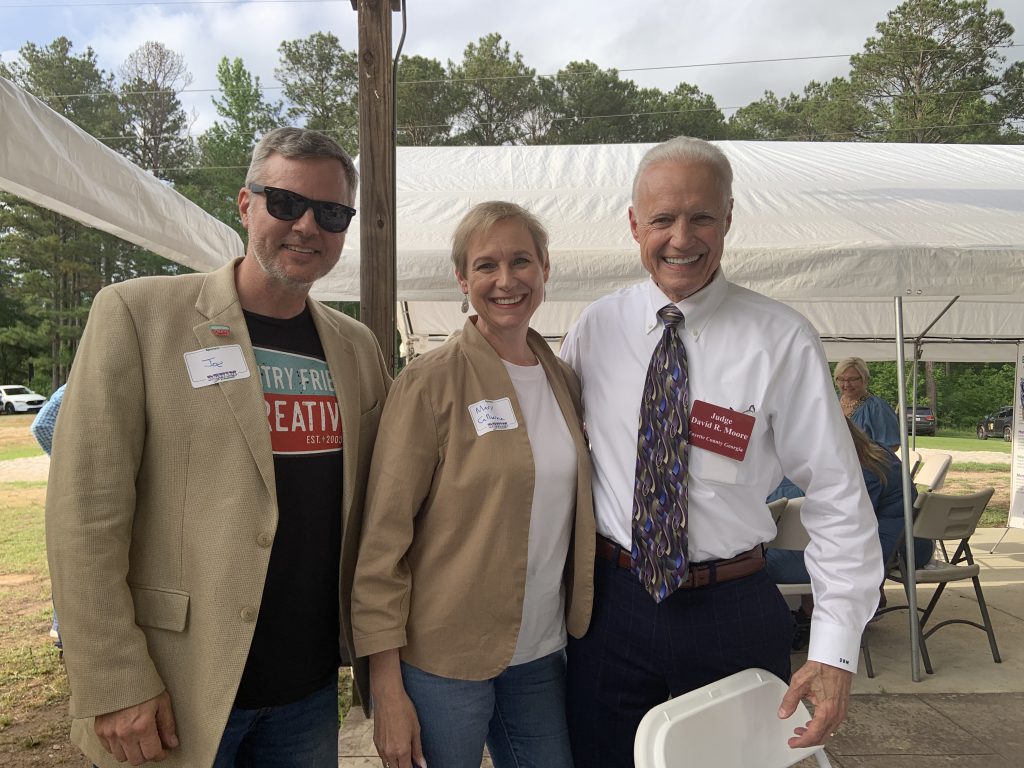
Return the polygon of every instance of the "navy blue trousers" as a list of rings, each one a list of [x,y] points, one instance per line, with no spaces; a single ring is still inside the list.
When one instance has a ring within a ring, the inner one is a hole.
[[[750,667],[763,667],[788,682],[794,622],[783,597],[763,570],[748,577],[700,589],[678,591],[657,605],[632,573],[599,557],[595,565],[595,598],[593,615],[588,633],[580,640],[569,639],[567,674],[567,712],[575,768],[633,768],[633,740],[640,721],[649,709],[663,701]]]

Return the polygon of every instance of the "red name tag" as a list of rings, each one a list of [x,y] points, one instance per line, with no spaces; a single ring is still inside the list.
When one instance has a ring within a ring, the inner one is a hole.
[[[689,444],[739,461],[744,459],[746,450],[754,427],[755,417],[702,401],[696,399],[691,406],[689,429]]]

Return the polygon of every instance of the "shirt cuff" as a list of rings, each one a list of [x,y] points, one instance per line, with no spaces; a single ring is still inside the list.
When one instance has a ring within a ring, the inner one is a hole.
[[[823,663],[855,674],[857,672],[862,633],[827,621],[817,619],[817,612],[812,613],[811,630],[807,660]]]

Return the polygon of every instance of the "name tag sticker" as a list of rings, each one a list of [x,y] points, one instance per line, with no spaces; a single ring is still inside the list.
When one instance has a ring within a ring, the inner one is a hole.
[[[515,429],[519,427],[510,399],[507,397],[496,400],[483,400],[467,406],[478,436],[482,436],[489,432]]]
[[[725,408],[696,399],[691,406],[689,429],[689,444],[739,461],[743,460],[756,420],[754,416]]]
[[[240,345],[234,344],[193,351],[183,354],[192,387],[199,388],[231,380],[248,378],[250,373]]]

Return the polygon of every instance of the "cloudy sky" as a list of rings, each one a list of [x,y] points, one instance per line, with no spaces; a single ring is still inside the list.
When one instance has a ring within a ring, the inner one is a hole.
[[[713,96],[726,115],[773,89],[778,95],[801,90],[808,81],[847,74],[849,54],[859,52],[877,24],[898,2],[891,0],[601,0],[408,0],[408,27],[404,53],[459,60],[467,43],[498,31],[538,74],[552,74],[572,60],[590,59],[603,68],[614,68],[642,85],[671,89],[680,81],[691,82]],[[183,101],[198,115],[193,130],[200,133],[214,118],[209,96],[216,86],[215,67],[221,56],[240,57],[274,97],[278,93],[273,75],[279,42],[307,37],[315,31],[333,31],[346,49],[357,49],[356,15],[349,0],[204,0],[143,3],[123,0],[0,0],[0,57],[9,62],[26,41],[45,44],[62,35],[71,39],[79,53],[89,45],[97,52],[101,67],[114,72],[132,50],[153,39],[184,55],[195,80]],[[1024,59],[1024,0],[990,0],[990,7],[1002,8],[1016,31],[1017,47],[1006,51],[1008,60]],[[402,18],[394,14],[396,42]]]

